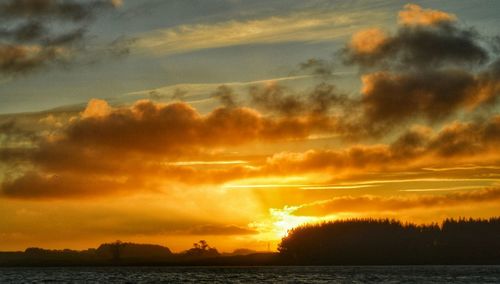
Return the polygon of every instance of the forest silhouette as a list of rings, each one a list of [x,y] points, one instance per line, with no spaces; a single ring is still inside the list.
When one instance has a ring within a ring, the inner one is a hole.
[[[173,253],[166,247],[158,245],[128,243],[119,241],[103,244],[97,248],[80,251],[72,250],[49,250],[38,248],[29,248],[22,252],[0,252],[0,266],[99,266],[144,265],[395,265],[418,264],[500,264],[500,217],[486,219],[446,219],[441,224],[419,225],[386,219],[361,219],[341,220],[316,224],[306,224],[290,230],[279,245],[277,253],[267,252],[259,252],[243,249],[236,250],[232,253],[221,253],[204,240],[194,243],[192,248],[178,253]]]
[[[500,264],[500,218],[445,220],[441,224],[419,225],[386,219],[365,219],[343,220],[311,225],[304,225],[291,230],[288,236],[284,237],[278,249],[282,260],[290,264],[326,265],[399,264]]]

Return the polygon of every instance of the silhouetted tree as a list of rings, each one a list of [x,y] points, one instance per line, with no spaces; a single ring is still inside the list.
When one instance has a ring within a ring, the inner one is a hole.
[[[213,257],[218,256],[220,255],[216,248],[211,248],[205,240],[201,240],[197,243],[194,243],[192,248],[186,251],[184,254],[189,257]]]
[[[461,219],[457,220],[449,219],[444,221],[440,227],[436,224],[427,225],[403,224],[399,221],[384,219],[380,220],[366,219],[337,221],[313,225],[307,225],[292,229],[286,237],[282,239],[278,249],[283,259],[289,263],[306,264],[442,264],[500,263],[500,218],[492,218],[488,220]]]

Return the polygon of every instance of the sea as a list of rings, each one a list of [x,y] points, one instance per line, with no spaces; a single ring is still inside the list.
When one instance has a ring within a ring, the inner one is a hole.
[[[276,266],[254,267],[214,267],[71,267],[63,268],[59,267],[47,268],[0,268],[0,283],[157,283],[449,283],[500,283],[500,266]]]

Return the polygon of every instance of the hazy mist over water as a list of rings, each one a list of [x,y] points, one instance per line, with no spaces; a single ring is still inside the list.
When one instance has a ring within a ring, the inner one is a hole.
[[[367,266],[363,267],[355,266],[337,266],[321,267],[299,266],[279,267],[274,267],[97,267],[61,268],[0,268],[0,283],[180,283],[198,283],[202,282],[215,283],[364,283],[370,282],[377,283],[500,283],[500,266]]]

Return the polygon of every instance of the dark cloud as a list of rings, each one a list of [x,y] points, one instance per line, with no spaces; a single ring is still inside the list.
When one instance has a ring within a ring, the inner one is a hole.
[[[318,114],[325,114],[334,109],[338,111],[341,110],[344,112],[350,112],[355,102],[351,99],[345,94],[339,91],[334,85],[330,84],[323,83],[316,86],[312,91],[307,94],[307,101],[306,105],[310,112]]]
[[[494,150],[500,141],[500,117],[496,116],[486,122],[466,123],[459,123],[457,122],[447,126],[433,139],[429,143],[429,149],[437,152],[440,156],[447,157],[473,155],[482,153],[489,149]]]
[[[237,104],[234,91],[230,88],[224,85],[222,85],[217,88],[215,92],[213,92],[210,96],[217,99],[221,102],[222,105],[229,108],[235,107]]]
[[[355,169],[373,169],[388,168],[394,166],[395,158],[392,152],[385,146],[354,146],[344,150],[311,150],[301,153],[279,153],[267,159],[264,172],[280,174],[289,174],[317,172],[332,172],[336,174],[340,174]],[[398,162],[405,160],[403,159],[397,159]]]
[[[444,126],[439,132],[435,133],[430,129],[419,127],[412,129],[401,134],[390,146],[391,156],[398,159],[415,159],[413,158],[432,155],[440,159],[449,158],[456,158],[473,157],[477,155],[487,155],[492,152],[496,154],[496,146],[500,141],[500,116],[494,116],[488,119],[481,119],[471,122],[454,122]]]
[[[57,48],[51,47],[40,48],[27,46],[15,45],[0,45],[0,72],[8,74],[16,74],[29,72],[35,69],[45,66],[50,63],[60,62],[64,58],[61,53]]]
[[[454,122],[444,126],[440,131],[434,134],[430,129],[422,128],[417,128],[403,133],[395,142],[391,144],[391,150],[397,156],[410,158],[425,155],[435,155],[440,158],[450,158],[473,157],[481,154],[486,155],[489,153],[497,151],[496,146],[500,141],[500,116],[494,116],[488,119],[481,119],[471,122]]]
[[[113,8],[120,4],[120,1],[106,0],[91,0],[85,1],[59,0],[7,0],[0,4],[0,15],[5,18],[47,18],[65,21],[69,20],[71,21],[78,22],[89,19],[102,9]]]
[[[415,157],[419,155],[424,155],[426,152],[427,144],[429,140],[432,135],[432,130],[425,128],[415,128],[407,131],[401,134],[390,146],[390,150],[394,156],[401,160],[410,158]]]
[[[183,101],[188,93],[188,91],[178,88],[176,88],[171,96],[171,100],[178,101]]]
[[[42,174],[32,171],[30,171],[17,178],[13,178],[7,177],[2,183],[2,194],[10,198],[27,199],[50,199],[63,197],[89,197],[106,195],[129,189],[132,185],[122,182],[97,176],[86,176],[83,178],[78,175],[68,175]]]
[[[297,116],[305,114],[316,115],[327,115],[330,110],[344,111],[348,109],[353,102],[346,95],[339,92],[335,86],[327,83],[323,83],[318,85],[310,91],[297,94],[286,88],[277,84],[273,84],[265,86],[255,86],[251,87],[249,92],[251,101],[249,102],[259,109],[277,114],[289,116]]]
[[[5,28],[0,29],[0,38],[7,38],[12,39],[18,41],[23,41],[27,42],[42,38],[46,32],[45,28],[40,22],[34,21],[29,21],[9,30]]]
[[[0,148],[0,162],[3,163],[8,164],[10,168],[16,168],[15,164],[20,161],[29,161],[31,157],[30,155],[30,151],[28,151],[24,148],[20,147],[4,147]]]
[[[309,74],[325,77],[329,77],[333,75],[334,70],[334,66],[333,62],[322,59],[312,58],[308,60],[299,64],[299,67],[301,71],[305,71],[311,73]]]
[[[86,41],[87,27],[96,15],[119,6],[120,2],[115,0],[74,1],[50,0],[10,0],[0,2],[0,11],[2,27],[0,31],[0,73],[11,75],[24,74],[51,65],[65,65],[73,60],[86,49]],[[114,42],[109,45],[109,49],[123,53],[124,47],[122,42]],[[55,23],[61,27],[54,28]]]
[[[498,155],[498,150],[496,146],[500,141],[500,117],[496,116],[491,119],[467,123],[454,122],[446,126],[440,131],[436,133],[429,129],[417,127],[401,134],[394,142],[388,145],[360,146],[353,146],[343,150],[311,150],[301,153],[279,153],[269,158],[266,163],[264,172],[270,172],[282,174],[328,171],[337,174],[358,170],[370,169],[376,171],[395,169],[407,169],[420,163],[439,162],[458,160],[484,155],[489,157]]]
[[[131,52],[131,48],[134,43],[137,42],[135,38],[124,37],[122,36],[112,41],[106,48],[106,50],[107,54],[115,57],[119,57],[127,55]]]
[[[448,117],[459,109],[474,105],[478,103],[480,92],[480,83],[477,78],[467,72],[459,70],[447,70],[443,71],[400,73],[378,72],[363,76],[362,106],[367,124],[375,128],[380,127],[384,128],[388,124],[398,124],[408,119],[423,117],[431,121],[438,121]]]
[[[277,84],[273,84],[266,86],[252,86],[249,91],[251,99],[251,103],[256,106],[266,111],[271,111],[276,112],[280,114],[284,114],[289,115],[301,113],[303,111],[303,107],[302,103],[298,97],[292,94],[289,94],[289,90],[282,86]]]
[[[426,21],[409,24],[401,24],[394,35],[388,35],[381,31],[373,30],[363,31],[353,36],[353,40],[342,52],[345,63],[358,65],[362,67],[396,67],[403,70],[414,69],[424,69],[440,67],[448,65],[459,66],[465,65],[469,66],[485,64],[489,57],[489,51],[484,47],[485,42],[478,32],[470,28],[461,27],[457,22],[447,19],[439,21]]]
[[[363,86],[358,108],[361,113],[353,124],[359,130],[369,135],[380,135],[405,126],[410,122],[425,120],[431,123],[440,122],[462,112],[480,111],[497,103],[500,92],[500,79],[497,62],[491,63],[491,58],[495,59],[493,49],[486,39],[473,29],[461,26],[453,15],[440,11],[424,9],[416,5],[406,5],[399,15],[400,24],[395,34],[391,35],[375,28],[358,32],[341,52],[345,63],[359,66],[363,72],[362,80]]]
[[[24,144],[34,142],[39,138],[39,134],[34,131],[21,126],[19,124],[15,119],[9,119],[3,122],[0,122],[0,147],[7,147],[23,143]]]

